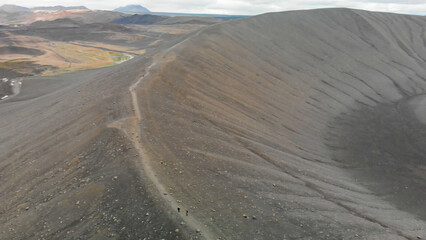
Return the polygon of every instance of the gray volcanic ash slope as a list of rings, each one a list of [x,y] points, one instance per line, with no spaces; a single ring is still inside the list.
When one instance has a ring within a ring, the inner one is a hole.
[[[311,10],[268,14],[209,27],[172,49],[157,62],[150,75],[144,79],[138,93],[142,115],[143,143],[154,162],[154,169],[162,181],[185,208],[219,237],[226,239],[407,239],[426,238],[425,125],[418,120],[425,117],[422,104],[426,86],[426,17],[371,12],[343,9]]]

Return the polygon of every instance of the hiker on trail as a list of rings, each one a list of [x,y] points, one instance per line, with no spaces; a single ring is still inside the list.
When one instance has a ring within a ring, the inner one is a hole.
[[[189,211],[187,209],[186,212],[186,216],[188,216]]]
[[[180,213],[180,207],[177,208],[178,213]]]

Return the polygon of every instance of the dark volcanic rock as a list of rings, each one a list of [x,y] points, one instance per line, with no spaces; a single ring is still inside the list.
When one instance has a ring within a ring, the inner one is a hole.
[[[71,19],[67,18],[62,18],[51,21],[38,21],[33,23],[29,25],[29,28],[76,28],[81,26],[81,24]]]
[[[132,24],[149,25],[158,23],[169,18],[170,17],[163,16],[146,14],[144,15],[134,14],[134,15],[126,17],[121,18],[114,21],[114,23],[123,24]]]
[[[165,20],[161,21],[162,26],[163,25],[180,24],[201,24],[206,25],[213,24],[223,21],[216,18],[210,17],[201,17],[181,16],[174,16],[176,17],[171,17]]]
[[[2,68],[0,68],[0,78],[7,78],[11,79],[13,78],[26,76],[28,75],[24,74],[8,69]]]
[[[81,28],[88,29],[88,31],[110,31],[120,33],[129,33],[133,31],[131,29],[119,24],[103,23],[95,23],[91,24],[86,24]]]
[[[35,56],[40,56],[46,53],[43,52],[43,51],[36,49],[22,47],[16,46],[6,46],[4,47],[0,47],[0,55],[15,54],[21,54]]]
[[[42,21],[36,22],[23,29],[16,30],[15,33],[23,35],[39,36],[50,40],[63,41],[83,40],[84,41],[106,41],[108,37],[115,33],[131,33],[132,30],[124,26],[118,24],[104,23],[97,23],[83,24],[78,22],[71,19],[66,18],[64,19],[59,19],[52,21]]]

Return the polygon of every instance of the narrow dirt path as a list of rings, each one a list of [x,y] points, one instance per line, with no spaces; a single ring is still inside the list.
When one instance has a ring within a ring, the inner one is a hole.
[[[200,234],[199,236],[209,240],[212,239],[217,239],[203,224],[191,215],[187,216],[185,210],[190,208],[184,204],[180,203],[171,195],[167,193],[167,189],[161,182],[151,166],[151,160],[140,141],[140,124],[142,117],[138,102],[137,94],[135,90],[136,88],[143,79],[149,75],[149,70],[156,64],[155,60],[147,69],[145,75],[138,79],[138,81],[131,85],[129,88],[132,98],[132,103],[136,117],[127,118],[116,121],[109,124],[108,127],[112,128],[116,128],[124,132],[124,133],[131,141],[139,154],[142,166],[141,171],[144,171],[159,193],[162,198],[171,209],[177,212],[178,207],[181,209],[180,216],[187,226]]]

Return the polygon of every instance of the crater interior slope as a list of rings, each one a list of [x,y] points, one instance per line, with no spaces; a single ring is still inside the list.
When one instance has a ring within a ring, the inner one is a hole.
[[[426,86],[426,17],[343,9],[316,10],[273,13],[211,26],[199,32],[173,48],[161,57],[137,90],[142,117],[143,143],[152,159],[154,170],[173,196],[180,200],[183,207],[223,239],[409,239],[426,238],[425,125],[420,120],[424,116],[422,95]]]

